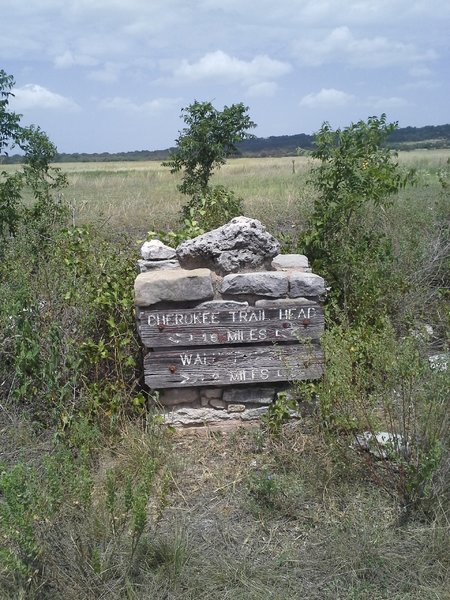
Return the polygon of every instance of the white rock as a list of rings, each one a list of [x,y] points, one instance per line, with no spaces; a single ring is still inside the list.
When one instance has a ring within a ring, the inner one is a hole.
[[[263,415],[267,413],[269,407],[265,406],[263,407],[255,408],[246,410],[245,412],[241,414],[241,420],[246,421],[260,419]]]
[[[230,420],[233,416],[225,411],[212,408],[180,408],[163,414],[164,422],[169,425],[175,426],[203,425],[212,424],[226,420]]]
[[[367,431],[356,435],[356,448],[358,449],[367,451],[378,459],[387,459],[394,455],[404,455],[408,449],[403,437],[399,434],[394,434],[387,432],[382,432],[372,433]]]
[[[448,371],[448,365],[450,361],[450,353],[441,353],[428,357],[430,368],[436,371]]]
[[[145,260],[141,259],[137,261],[138,268],[141,273],[157,270],[166,269],[179,269],[180,267],[178,260]]]
[[[182,268],[189,268],[208,267],[220,274],[232,273],[245,270],[250,271],[263,267],[268,267],[272,258],[279,253],[280,244],[266,229],[259,220],[243,217],[236,217],[225,225],[195,238],[184,242],[177,247],[176,252]]]
[[[171,248],[164,244],[159,240],[153,240],[144,242],[141,248],[141,255],[144,260],[165,260],[172,259],[176,257],[176,253],[175,249]]]
[[[241,404],[231,404],[229,405],[228,405],[227,409],[229,413],[240,413],[244,412],[246,408],[245,405]]]
[[[309,263],[308,259],[305,255],[297,254],[277,254],[272,261],[272,267],[277,270],[288,270],[293,269],[301,271],[305,271],[309,269]]]

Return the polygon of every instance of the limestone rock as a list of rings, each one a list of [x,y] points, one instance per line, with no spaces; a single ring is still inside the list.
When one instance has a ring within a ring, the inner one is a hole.
[[[230,300],[214,300],[210,301],[207,301],[200,304],[195,308],[199,309],[210,310],[212,311],[217,310],[241,310],[247,308],[250,304],[247,302],[241,302]]]
[[[258,220],[245,217],[236,217],[227,224],[191,240],[187,240],[178,246],[176,250],[177,256],[183,268],[189,268],[208,267],[220,274],[233,273],[239,271],[251,271],[262,267],[269,266],[272,258],[279,253],[280,244],[266,229]]]
[[[169,425],[176,426],[198,426],[217,423],[222,421],[231,419],[232,415],[225,411],[219,410],[212,408],[180,408],[164,414],[164,422]]]
[[[173,302],[203,300],[211,299],[214,295],[211,277],[211,273],[209,269],[197,269],[188,271],[183,269],[175,269],[171,270],[161,270],[142,273],[137,276],[134,287],[135,299],[136,306],[140,307],[149,306],[162,301]]]
[[[291,298],[271,299],[264,299],[256,300],[255,305],[256,308],[282,308],[285,306],[296,306],[311,305],[311,300],[301,297],[292,299]]]
[[[227,409],[228,411],[228,413],[240,413],[244,412],[246,408],[244,404],[230,404]]]
[[[286,270],[293,269],[297,270],[304,271],[310,270],[309,265],[308,259],[305,255],[297,254],[278,254],[272,261],[271,265],[273,269],[280,270]]]
[[[259,419],[265,414],[266,414],[268,410],[268,406],[262,406],[264,407],[255,408],[247,410],[240,416],[243,421],[247,421]]]
[[[295,271],[290,273],[289,278],[289,294],[292,298],[308,296],[309,297],[322,296],[325,292],[325,284],[323,278],[316,274],[299,272]]]
[[[209,405],[213,407],[215,409],[222,410],[226,408],[226,403],[219,399],[216,399],[214,398],[209,401]]]
[[[261,272],[230,274],[225,276],[222,283],[221,292],[224,294],[234,294],[232,295],[247,294],[265,296],[277,298],[282,296],[286,296],[288,291],[288,277],[286,273],[280,272],[269,271],[267,272]]]
[[[255,404],[268,405],[272,403],[275,395],[275,388],[253,388],[249,387],[245,389],[235,388],[225,390],[223,394],[223,400],[228,403],[247,404]]]
[[[141,259],[137,261],[138,268],[141,273],[157,270],[168,269],[177,269],[181,267],[178,261],[173,259],[163,260],[147,260]]]
[[[204,397],[209,400],[212,399],[221,399],[223,391],[222,388],[203,388],[201,391],[201,396]]]
[[[171,389],[166,389],[160,393],[159,401],[162,405],[167,406],[172,406],[180,404],[191,404],[196,402],[199,398],[199,390],[191,388],[187,389],[179,388],[173,388]]]
[[[176,257],[176,253],[175,249],[169,247],[164,244],[159,240],[153,240],[144,242],[141,248],[141,255],[144,260],[164,260],[173,259]]]
[[[450,353],[441,353],[428,357],[429,364],[431,369],[435,371],[448,371],[448,365],[450,361]]]
[[[404,437],[399,434],[387,432],[378,432],[374,433],[367,431],[356,435],[356,443],[353,447],[360,450],[365,450],[374,456],[379,459],[385,459],[394,457],[396,455],[403,455],[408,452],[408,445],[405,441]]]

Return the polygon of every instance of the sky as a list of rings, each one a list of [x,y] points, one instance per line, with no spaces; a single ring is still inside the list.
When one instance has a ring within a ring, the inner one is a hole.
[[[210,101],[219,110],[239,101],[248,106],[251,119],[259,126],[252,132],[259,137],[316,132],[325,120],[333,127],[343,127],[369,116],[386,113],[389,121],[398,121],[400,127],[446,124],[450,122],[450,0],[0,0],[1,29],[0,42],[0,68],[16,79],[10,108],[23,115],[22,124],[38,124],[62,152],[114,152],[163,149],[173,146],[183,124],[180,110],[195,101]]]

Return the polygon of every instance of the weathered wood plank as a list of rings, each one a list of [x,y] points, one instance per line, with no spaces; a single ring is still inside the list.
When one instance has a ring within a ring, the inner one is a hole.
[[[139,330],[143,344],[149,348],[168,347],[225,345],[230,344],[248,344],[270,342],[287,342],[306,338],[318,340],[323,332],[324,326],[324,317],[322,307],[315,302],[305,302],[303,305],[296,304],[267,308],[250,308],[228,310],[176,309],[165,311],[142,310],[139,317]]]
[[[170,350],[149,352],[144,359],[145,382],[150,388],[157,389],[161,388],[218,385],[234,385],[247,383],[316,379],[323,375],[323,352],[317,344],[309,343],[305,344],[286,344],[282,346],[271,345],[258,347],[252,346],[208,348],[181,350]]]

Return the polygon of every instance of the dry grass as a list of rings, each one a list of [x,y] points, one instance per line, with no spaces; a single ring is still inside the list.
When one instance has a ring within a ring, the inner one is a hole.
[[[140,162],[64,163],[57,165],[67,174],[69,185],[64,192],[65,199],[71,208],[73,222],[78,224],[95,222],[115,231],[126,232],[142,239],[148,230],[173,229],[179,227],[179,211],[185,200],[176,187],[180,180],[180,175],[173,175],[157,161]],[[279,157],[275,158],[254,158],[232,159],[213,177],[213,182],[227,186],[244,199],[245,215],[259,219],[273,231],[288,231],[301,229],[310,212],[314,196],[313,191],[305,184],[312,162],[309,157]],[[450,155],[449,150],[418,150],[399,154],[399,163],[406,167],[417,167],[421,181],[416,193],[423,198],[425,188],[429,191],[436,183],[436,171],[444,166]],[[14,170],[18,166],[10,164],[5,170]]]
[[[449,525],[442,510],[431,523],[412,522],[402,528],[396,527],[397,509],[391,498],[367,480],[357,454],[352,464],[337,463],[311,420],[286,425],[280,438],[275,440],[260,428],[196,437],[174,434],[164,437],[154,429],[146,431],[128,424],[120,441],[104,449],[92,469],[94,490],[92,506],[82,508],[69,501],[52,521],[38,526],[44,568],[35,585],[0,588],[1,599],[63,600],[225,600],[447,600],[450,581]],[[135,472],[144,458],[159,455],[162,467],[149,507],[149,521],[135,554],[130,556],[130,539],[126,529],[112,535],[105,503],[105,472]],[[169,482],[164,493],[160,482]]]

